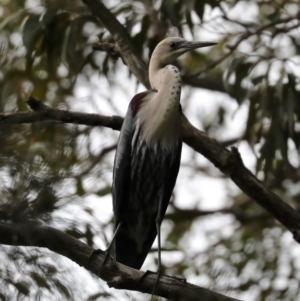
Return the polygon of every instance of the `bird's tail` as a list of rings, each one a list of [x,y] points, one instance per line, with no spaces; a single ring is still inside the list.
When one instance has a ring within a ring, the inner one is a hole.
[[[143,250],[142,252],[137,252],[138,248],[136,242],[130,239],[126,235],[122,235],[120,232],[117,236],[115,243],[116,261],[136,269],[140,269],[144,262],[151,247],[151,245],[147,250]]]

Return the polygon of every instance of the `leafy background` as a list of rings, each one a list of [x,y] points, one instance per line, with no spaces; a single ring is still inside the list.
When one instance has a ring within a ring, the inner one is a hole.
[[[252,1],[142,0],[110,1],[103,1],[116,16],[129,33],[139,54],[148,62],[155,45],[167,35],[179,35],[191,40],[204,40],[219,41],[217,46],[188,54],[177,62],[182,72],[185,85],[182,97],[184,111],[194,124],[227,146],[236,145],[240,149],[244,162],[265,184],[295,208],[299,210],[299,145],[300,141],[299,68],[300,57],[299,6],[298,1]],[[288,232],[261,208],[241,192],[210,163],[185,146],[180,175],[163,228],[164,248],[163,257],[166,273],[185,276],[188,280],[234,297],[247,300],[298,300],[300,274],[299,247]],[[88,11],[81,1],[69,1],[12,0],[0,2],[0,111],[5,112],[29,111],[25,100],[31,95],[41,100],[50,107],[111,115],[124,115],[129,99],[143,88],[120,60],[111,57],[109,53],[93,51],[92,44],[99,41],[115,43],[105,27]],[[0,219],[7,222],[36,222],[53,226],[96,247],[104,248],[112,234],[111,189],[111,176],[114,152],[118,134],[109,129],[49,122],[18,125],[0,124]],[[109,289],[102,283],[68,261],[44,249],[1,246],[0,299],[5,300],[50,300],[63,298],[68,300],[137,299],[146,297],[138,293],[117,292]],[[156,246],[143,268],[156,269]]]

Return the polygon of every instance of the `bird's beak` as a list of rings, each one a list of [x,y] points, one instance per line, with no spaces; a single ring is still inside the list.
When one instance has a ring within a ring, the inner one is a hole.
[[[188,50],[192,50],[194,49],[206,47],[215,45],[218,43],[203,41],[201,42],[186,42],[182,44],[180,48],[183,48],[187,50],[188,52]]]

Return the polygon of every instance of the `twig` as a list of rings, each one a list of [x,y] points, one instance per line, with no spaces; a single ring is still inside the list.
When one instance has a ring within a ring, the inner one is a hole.
[[[122,54],[118,48],[117,45],[110,43],[103,43],[97,42],[99,43],[93,43],[92,46],[93,50],[107,52],[112,58],[116,60],[116,59],[121,58],[124,64],[126,65],[126,63],[122,55]]]
[[[256,30],[249,30],[241,35],[236,42],[232,45],[227,45],[227,47],[230,51],[206,66],[206,67],[199,71],[195,73],[189,75],[185,75],[186,80],[187,79],[200,76],[203,73],[205,73],[211,69],[212,69],[229,57],[237,48],[240,44],[242,42],[250,37],[250,36],[255,35],[260,33],[266,29],[274,26],[277,25],[290,22],[290,21],[297,20],[297,18],[295,17],[286,17],[288,18],[284,18],[271,22],[260,27],[256,28]]]
[[[209,160],[225,174],[229,176],[236,185],[245,193],[266,210],[289,230],[293,234],[293,238],[300,244],[300,214],[289,205],[283,201],[280,197],[264,186],[244,165],[237,148],[232,147],[230,152],[215,140],[208,137],[204,132],[200,131],[190,124],[190,123],[184,115],[183,118],[183,135],[184,142],[198,152],[205,156]]]
[[[47,106],[41,102],[32,97],[28,98],[27,103],[34,112],[3,113],[0,113],[0,125],[11,124],[31,123],[36,122],[49,120],[62,122],[67,123],[80,124],[92,126],[104,126],[116,130],[120,130],[121,126],[123,122],[123,118],[119,116],[106,116],[94,114],[90,114],[77,112],[70,112],[66,110],[53,109]]]

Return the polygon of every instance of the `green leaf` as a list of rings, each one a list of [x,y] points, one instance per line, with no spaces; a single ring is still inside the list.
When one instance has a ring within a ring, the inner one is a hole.
[[[188,13],[192,11],[194,8],[196,0],[184,0],[182,1],[186,9],[184,12],[184,13]]]
[[[27,296],[29,296],[30,292],[29,287],[30,287],[28,283],[24,281],[19,281],[21,282],[12,283],[16,288],[19,292],[21,294]]]
[[[44,266],[47,271],[48,274],[56,274],[58,271],[56,267],[54,265],[50,264],[45,264]]]
[[[36,53],[40,51],[41,46],[43,38],[43,24],[39,21],[40,17],[39,15],[32,15],[27,18],[27,19],[24,25],[22,35],[23,43],[27,50],[27,54],[26,67],[28,70],[31,68],[33,61],[33,56],[34,50]]]
[[[141,31],[139,32],[133,37],[132,38],[133,43],[136,47],[137,50],[141,55],[144,48],[144,45],[147,38],[147,33],[149,29],[150,23],[149,16],[147,15],[145,15],[142,20],[142,24]]]
[[[261,83],[261,81],[262,83],[265,78],[266,80],[266,75],[260,75],[262,76],[258,76],[251,79],[251,80],[254,85],[257,85]]]
[[[245,63],[238,65],[235,71],[236,75],[234,87],[236,88],[234,89],[236,98],[239,104],[243,102],[245,99],[247,95],[247,92],[243,87],[242,83],[249,73],[249,72],[252,67],[252,63],[245,62]]]
[[[39,21],[40,17],[39,15],[32,15],[27,18],[27,19],[24,25],[22,35],[24,46],[28,49],[26,50],[30,53],[32,52],[37,41],[41,36],[43,24]]]
[[[161,9],[162,9],[165,15],[169,18],[171,22],[174,26],[178,25],[180,21],[180,17],[176,8],[175,9],[175,5],[174,1],[167,0],[163,0],[162,3]]]
[[[280,19],[281,14],[278,12],[274,12],[270,14],[265,17],[272,22],[277,21]]]
[[[76,191],[77,195],[82,196],[85,194],[85,190],[83,186],[82,180],[81,178],[77,178],[76,180],[77,184],[76,182],[76,189],[77,187]]]
[[[31,272],[30,274],[31,278],[35,281],[39,288],[45,288],[50,291],[51,289],[45,278],[45,277],[42,276],[36,272]]]
[[[63,12],[64,13],[59,13],[52,11],[48,12],[50,13],[44,15],[43,21],[45,28],[44,43],[43,47],[46,51],[47,55],[47,66],[49,71],[49,75],[54,76],[56,72],[56,67],[60,62],[62,58],[63,49],[64,43],[66,36],[66,30],[70,24],[70,14]]]
[[[96,192],[97,195],[102,197],[103,196],[107,195],[111,193],[111,186],[106,186],[106,187],[101,189]]]
[[[110,297],[111,295],[108,293],[104,292],[100,292],[95,294],[94,294],[89,297],[88,297],[87,301],[96,301],[97,299],[102,300],[104,300]]]
[[[194,24],[192,20],[191,13],[187,12],[186,15],[185,14],[187,24],[192,34],[193,27],[194,29]]]
[[[245,58],[243,57],[237,57],[239,58],[234,58],[231,62],[231,63],[227,71],[226,77],[226,81],[228,81],[230,77],[238,66],[244,62]]]
[[[69,299],[71,296],[69,289],[63,284],[59,281],[58,280],[53,282],[55,283],[55,284],[58,290],[64,295],[65,295],[65,297]]]
[[[204,11],[205,1],[202,1],[196,0],[195,3],[194,9],[196,13],[202,22]]]

